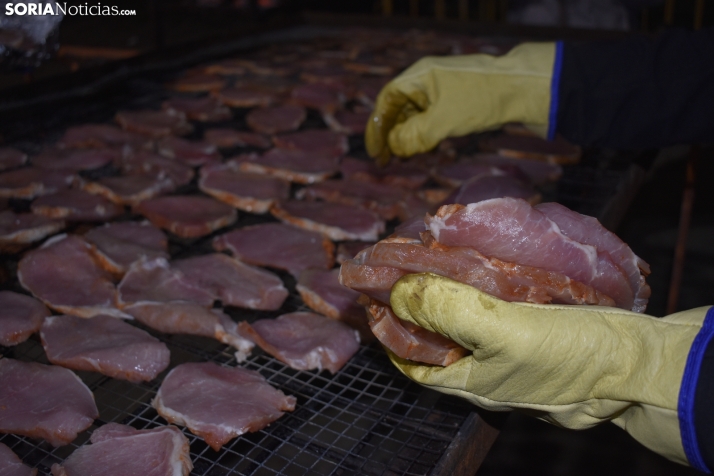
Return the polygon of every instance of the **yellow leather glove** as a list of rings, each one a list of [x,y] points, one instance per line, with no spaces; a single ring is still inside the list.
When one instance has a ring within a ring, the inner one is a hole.
[[[399,279],[391,291],[391,307],[400,318],[446,336],[470,350],[472,354],[447,367],[437,367],[405,360],[390,353],[390,358],[406,376],[430,388],[462,397],[483,408],[498,411],[520,409],[543,420],[572,429],[584,429],[610,419],[647,447],[678,463],[689,464],[683,446],[678,417],[679,391],[690,348],[701,327],[708,308],[701,308],[675,314],[661,319],[619,309],[589,306],[544,305],[505,302],[467,285],[434,274],[412,274]]]
[[[445,57],[426,57],[418,61],[385,86],[378,96],[375,107],[366,128],[365,144],[369,154],[384,163],[393,155],[408,156],[430,150],[446,137],[465,135],[474,132],[497,129],[510,122],[521,122],[545,136],[548,127],[552,80],[556,49],[556,43],[526,43],[516,47],[504,56],[498,57],[482,54]]]

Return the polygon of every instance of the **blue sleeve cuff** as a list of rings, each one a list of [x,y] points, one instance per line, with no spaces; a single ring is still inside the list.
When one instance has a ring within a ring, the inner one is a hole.
[[[698,440],[695,425],[695,397],[701,369],[705,353],[714,336],[714,306],[707,313],[702,328],[694,340],[687,359],[679,395],[678,410],[681,437],[685,453],[690,464],[695,468],[706,473],[710,473],[700,449],[700,444]]]
[[[557,124],[559,100],[560,81],[562,68],[563,54],[563,42],[559,40],[556,44],[556,48],[553,72],[551,83],[551,98],[549,114],[547,140],[554,140],[557,128]]]

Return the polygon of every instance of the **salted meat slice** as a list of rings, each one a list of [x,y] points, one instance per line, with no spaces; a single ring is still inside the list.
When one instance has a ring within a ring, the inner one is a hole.
[[[142,330],[114,317],[99,315],[89,319],[84,319],[74,316],[63,315],[47,317],[44,321],[40,330],[41,341],[48,359],[51,363],[75,370],[98,372],[107,376],[136,383],[155,379],[169,365],[170,353],[166,345]]]
[[[23,213],[17,214],[9,210],[0,212],[0,252],[4,252],[11,253],[16,252],[33,243],[41,240],[50,235],[57,233],[65,227],[65,223],[60,220],[55,220],[29,213]]]
[[[601,253],[592,245],[581,243],[566,236],[555,222],[523,200],[511,198],[500,198],[467,205],[452,205],[441,207],[434,216],[427,217],[426,222],[434,238],[440,243],[447,246],[464,246],[476,249],[489,257],[560,273],[592,287],[614,299],[617,306],[626,309],[634,309],[634,293],[626,276],[606,253]]]
[[[238,108],[265,107],[269,106],[279,101],[279,94],[275,91],[268,88],[264,88],[245,86],[239,86],[224,89],[216,93],[215,96],[221,103],[230,107]]]
[[[92,250],[99,264],[108,271],[114,274],[123,275],[133,263],[142,259],[169,258],[168,249],[168,242],[165,234],[159,229],[147,222],[115,222],[91,229],[84,235],[84,239],[95,246]]]
[[[174,301],[165,303],[141,303],[132,305],[126,308],[127,312],[139,322],[160,332],[171,334],[180,334],[202,336],[212,338],[236,348],[235,357],[238,362],[244,361],[253,349],[254,343],[241,333],[238,328],[238,324],[218,309],[210,309],[195,303],[184,301]]]
[[[162,103],[162,108],[168,110],[176,111],[185,114],[188,119],[204,122],[221,122],[231,119],[232,115],[230,109],[223,105],[215,98],[207,96],[198,98],[190,97],[173,97],[167,100]]]
[[[368,326],[364,307],[356,301],[361,294],[339,283],[339,269],[328,270],[320,269],[307,269],[301,273],[297,283],[296,288],[304,303],[311,309],[330,318],[343,322],[359,332],[362,343],[369,341],[373,336]]]
[[[524,159],[539,160],[554,164],[571,164],[578,163],[582,154],[581,148],[568,142],[560,136],[553,140],[546,140],[539,137],[532,136],[503,134],[497,137],[487,140],[484,146],[487,150],[492,150],[503,156],[519,159]]]
[[[330,269],[333,265],[334,244],[321,234],[278,223],[269,223],[246,227],[223,234],[215,238],[212,246],[218,251],[228,250],[238,259],[249,264],[286,270],[296,277],[305,269],[310,268]]]
[[[385,231],[385,223],[373,212],[359,207],[325,202],[287,201],[280,201],[271,208],[271,213],[277,218],[286,223],[311,231],[317,231],[336,241],[349,240],[376,241],[380,233]]]
[[[457,361],[468,354],[468,350],[451,340],[437,333],[427,330],[397,317],[390,307],[372,299],[368,309],[370,317],[369,324],[374,335],[381,343],[401,358],[433,365],[448,366]]]
[[[341,264],[346,261],[352,259],[361,251],[374,245],[376,243],[372,242],[355,241],[353,242],[346,242],[340,243],[337,247],[335,259],[338,264]]]
[[[442,205],[455,204],[466,205],[492,199],[507,197],[526,200],[528,203],[537,204],[541,199],[541,195],[529,184],[517,178],[510,175],[496,175],[482,174],[467,180],[457,189],[452,192],[442,203]]]
[[[305,84],[296,87],[291,91],[290,98],[291,103],[301,106],[321,111],[327,113],[332,113],[341,108],[345,101],[345,97],[338,91],[334,89],[326,87],[322,84]]]
[[[296,198],[300,199],[323,200],[329,202],[361,207],[376,212],[382,219],[389,220],[405,215],[405,201],[408,195],[404,190],[384,184],[351,180],[326,180],[326,181],[308,186],[296,192]]]
[[[360,340],[357,332],[345,324],[321,315],[309,312],[295,312],[282,315],[275,319],[261,319],[250,324],[244,321],[238,327],[266,352],[296,370],[318,370],[327,369],[333,374],[337,373],[358,350]]]
[[[563,172],[562,166],[541,161],[506,157],[496,154],[479,153],[469,157],[470,160],[477,164],[488,165],[499,167],[517,167],[527,176],[532,184],[539,185],[549,182],[557,181],[562,176]]]
[[[187,363],[176,366],[166,377],[151,404],[162,417],[171,423],[187,426],[191,432],[204,439],[216,452],[230,440],[245,433],[258,431],[284,415],[285,411],[293,411],[296,403],[295,397],[287,396],[279,390],[274,388],[257,372],[237,367],[233,368],[221,367],[211,362],[203,363]]]
[[[92,194],[81,190],[70,189],[39,197],[31,205],[31,210],[35,214],[54,219],[64,219],[68,221],[88,221],[93,222],[110,220],[124,213],[123,206],[114,203],[101,196]]]
[[[26,167],[19,169],[0,173],[0,197],[30,199],[39,196],[53,193],[68,188],[77,180],[77,176],[71,171],[58,171],[42,169],[37,167]]]
[[[241,172],[239,163],[229,162],[225,164],[205,166],[201,168],[198,185],[200,190],[225,203],[244,211],[260,214],[267,213],[272,205],[278,200],[290,198],[290,183],[284,179],[253,173]]]
[[[303,107],[290,105],[277,106],[258,108],[251,110],[246,116],[246,122],[249,127],[257,132],[270,135],[297,130],[306,118],[306,111]]]
[[[43,439],[56,447],[71,443],[79,433],[90,427],[99,414],[91,390],[71,371],[61,367],[31,362],[24,362],[3,357],[0,361],[0,433],[7,433]]]
[[[123,130],[116,126],[108,124],[85,124],[68,128],[63,135],[58,141],[56,145],[61,148],[87,148],[91,149],[98,148],[121,148],[128,147],[136,150],[153,147],[153,142],[148,138],[140,134]]]
[[[429,174],[420,168],[412,165],[395,162],[383,168],[379,168],[373,162],[349,157],[342,158],[340,170],[345,179],[366,181],[380,183],[388,185],[400,187],[411,190],[415,190],[423,186],[429,180]]]
[[[33,469],[23,464],[22,460],[11,450],[4,444],[0,443],[0,473],[4,476],[37,476],[37,469]]]
[[[340,110],[332,114],[323,114],[323,120],[332,131],[343,134],[352,135],[364,134],[368,120],[371,112],[367,111],[354,112],[345,110]]]
[[[160,140],[157,144],[157,151],[164,156],[175,160],[190,167],[196,167],[211,163],[215,163],[220,162],[221,158],[216,146],[208,142],[192,141],[172,136]]]
[[[48,306],[58,312],[84,317],[90,317],[100,314],[105,314],[117,317],[129,317],[116,308],[116,289],[108,273],[99,266],[93,257],[90,245],[80,237],[73,235],[58,235],[45,242],[42,247],[29,252],[19,261],[17,276],[21,285]],[[62,275],[62,279],[56,278]]]
[[[0,171],[15,168],[21,166],[25,164],[28,156],[23,152],[17,149],[9,147],[0,147]]]
[[[46,150],[31,158],[31,162],[34,166],[46,169],[57,170],[64,170],[77,172],[97,169],[113,163],[118,163],[122,155],[121,151],[114,149],[100,148],[102,149],[52,149]]]
[[[61,464],[52,464],[52,476],[132,476],[136,475],[149,476],[188,476],[193,467],[190,457],[189,441],[179,429],[173,426],[161,426],[150,429],[138,430],[132,427],[115,423],[108,423],[95,430],[90,437],[91,445],[85,445],[77,449]]]
[[[266,175],[302,184],[308,184],[323,181],[337,173],[338,169],[338,160],[333,156],[319,152],[315,153],[289,149],[273,148],[260,156],[256,154],[243,154],[234,158],[226,163],[233,164],[241,171]]]
[[[142,134],[154,138],[165,137],[171,135],[184,135],[189,133],[193,130],[193,126],[187,121],[185,114],[172,110],[155,111],[153,110],[140,110],[136,111],[119,111],[115,116],[116,122],[125,130]]]
[[[216,253],[172,261],[172,268],[182,272],[203,288],[208,290],[220,299],[224,306],[234,306],[252,309],[265,310],[275,310],[280,308],[287,297],[288,293],[281,280],[271,272],[250,266],[221,253]]]
[[[260,149],[267,149],[271,147],[272,143],[269,138],[261,134],[252,132],[242,131],[226,128],[220,128],[218,129],[209,129],[204,134],[204,140],[214,145],[219,148],[248,147],[252,147]]]
[[[43,321],[50,313],[47,307],[35,298],[10,291],[0,291],[0,345],[5,346],[13,346],[25,341],[34,333],[38,331]]]
[[[149,152],[141,151],[124,159],[122,163],[122,172],[126,174],[134,176],[139,175],[146,175],[158,180],[169,179],[178,187],[185,185],[191,182],[195,174],[192,168],[177,161]]]
[[[613,233],[608,230],[595,218],[575,212],[560,204],[552,202],[538,205],[534,208],[543,213],[556,224],[564,235],[580,243],[594,246],[600,256],[603,252],[625,273],[634,295],[633,312],[644,312],[651,293],[651,289],[644,279],[651,272],[648,264],[634,253],[629,246]]]
[[[173,269],[165,258],[158,257],[151,259],[142,259],[133,263],[118,285],[119,301],[121,306],[125,307],[132,304],[148,302],[189,301],[209,308],[214,302],[214,294],[177,269]]]
[[[306,130],[278,135],[272,138],[274,145],[278,148],[299,150],[304,152],[316,154],[316,153],[325,154],[332,157],[340,157],[349,152],[349,144],[346,136],[329,130],[314,129]]]
[[[137,176],[120,176],[104,177],[92,182],[83,182],[81,186],[83,190],[92,194],[99,195],[116,204],[132,206],[140,202],[174,190],[176,186],[171,179],[167,177],[163,178],[152,177],[148,175],[139,175]]]
[[[208,92],[222,89],[226,84],[226,80],[220,76],[209,74],[202,74],[192,73],[176,80],[171,84],[171,88],[180,92]]]
[[[233,224],[237,218],[237,213],[235,209],[212,198],[197,196],[166,196],[143,201],[134,207],[134,211],[144,216],[156,226],[171,232],[181,237],[188,238],[198,237],[207,235],[220,228]]]

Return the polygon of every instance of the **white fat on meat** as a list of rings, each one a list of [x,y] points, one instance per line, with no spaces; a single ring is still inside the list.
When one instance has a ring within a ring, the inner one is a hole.
[[[31,335],[39,330],[45,318],[51,314],[48,308],[40,301],[32,297],[10,291],[0,291],[0,345],[7,346],[11,346],[16,345],[28,339]]]
[[[33,469],[23,464],[22,460],[9,448],[0,442],[0,473],[4,476],[36,476],[37,472],[37,469]]]
[[[93,251],[97,260],[104,269],[118,275],[123,275],[133,263],[143,258],[149,259],[158,258],[169,258],[168,249],[168,242],[165,234],[158,228],[147,222],[116,222],[92,229],[84,235],[85,240],[94,245]]]

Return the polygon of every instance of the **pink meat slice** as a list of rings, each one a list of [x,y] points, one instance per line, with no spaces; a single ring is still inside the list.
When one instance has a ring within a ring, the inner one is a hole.
[[[238,327],[266,352],[296,370],[328,369],[333,374],[340,370],[344,365],[359,349],[359,334],[344,323],[310,312],[295,312],[282,315],[275,319],[263,319],[251,323],[241,322]]]
[[[237,218],[237,213],[235,209],[214,199],[200,196],[166,196],[143,201],[134,207],[134,211],[144,216],[156,226],[171,232],[181,237],[188,238],[198,237],[207,235],[220,228],[233,224]]]
[[[415,190],[423,186],[429,180],[429,174],[420,168],[412,165],[395,162],[383,168],[379,168],[372,162],[349,157],[345,157],[341,163],[340,171],[345,179],[357,180],[382,183],[388,185],[400,187],[411,190]]]
[[[505,166],[509,167],[514,166],[519,168],[529,179],[534,184],[539,185],[548,182],[556,181],[563,175],[563,168],[559,165],[535,160],[519,159],[507,157],[495,154],[476,154],[470,157],[476,164],[489,165],[499,167]]]
[[[202,256],[178,260],[172,262],[172,268],[182,272],[203,288],[208,290],[220,299],[224,306],[234,306],[252,309],[265,310],[275,310],[280,308],[287,297],[288,293],[281,280],[271,272],[247,265],[224,254],[216,253]]]
[[[102,476],[188,476],[193,467],[190,457],[189,441],[178,428],[171,426],[160,426],[152,429],[138,430],[132,427],[115,423],[108,423],[95,430],[90,439],[92,445],[85,445],[77,449],[61,464],[52,464],[52,476],[79,476],[83,475]]]
[[[368,120],[370,116],[370,112],[368,111],[354,112],[345,110],[339,110],[333,114],[323,114],[323,119],[330,129],[335,132],[348,135],[353,135],[364,134]]]
[[[261,134],[256,133],[225,128],[209,129],[204,134],[204,140],[220,148],[247,147],[253,147],[261,149],[267,149],[271,147],[272,143],[269,138]]]
[[[133,176],[144,175],[160,180],[169,179],[178,187],[188,184],[193,178],[195,174],[192,168],[177,161],[148,152],[140,151],[123,160],[122,167],[122,171],[126,174]]]
[[[152,404],[159,414],[171,423],[187,426],[191,432],[204,439],[216,452],[230,440],[245,433],[258,431],[284,415],[285,411],[293,411],[296,403],[295,397],[287,396],[273,387],[257,372],[237,367],[233,368],[222,367],[210,362],[203,363],[185,363],[174,368],[165,378]]]
[[[328,270],[316,269],[306,269],[300,275],[296,287],[304,303],[311,309],[332,319],[343,322],[359,332],[362,341],[366,342],[373,337],[367,324],[366,314],[363,306],[357,303],[360,293],[340,284],[339,279],[339,269]]]
[[[33,469],[23,464],[22,460],[11,450],[4,444],[0,443],[0,474],[7,476],[37,476],[37,469]]]
[[[164,156],[175,160],[185,165],[192,167],[196,167],[211,163],[215,163],[220,162],[221,158],[216,146],[208,142],[196,141],[191,141],[177,137],[170,136],[160,140],[157,145],[157,151]]]
[[[116,114],[115,119],[118,124],[125,130],[145,135],[154,138],[165,137],[171,135],[184,135],[189,133],[194,129],[186,119],[185,114],[172,110],[157,111],[151,110],[140,110],[138,111],[121,111]]]
[[[166,345],[142,330],[114,317],[101,315],[88,319],[83,319],[75,316],[63,315],[49,317],[44,320],[40,332],[43,347],[49,361],[53,364],[76,370],[98,372],[113,378],[130,381],[135,383],[152,380],[169,365],[170,353]]]
[[[576,241],[563,234],[559,227],[542,212],[532,207],[524,200],[509,198],[498,198],[464,206],[456,205],[441,207],[437,213],[426,220],[431,233],[438,242],[447,246],[464,246],[476,249],[487,256],[510,262],[531,266],[563,274],[579,282],[591,286],[614,299],[617,306],[626,309],[634,309],[634,294],[626,277],[607,255],[598,253],[594,246]]]
[[[384,184],[351,180],[326,180],[326,181],[308,186],[298,191],[296,195],[297,199],[323,200],[329,202],[361,207],[376,212],[382,219],[389,220],[404,216],[406,204],[407,194],[404,190]]]
[[[3,357],[0,361],[0,433],[9,433],[43,439],[55,447],[69,444],[83,431],[90,427],[99,414],[91,390],[71,371],[61,367],[30,362],[23,362]]]
[[[31,158],[32,164],[37,167],[54,170],[80,171],[97,169],[113,163],[119,162],[121,158],[121,151],[113,149],[102,148],[100,149],[53,149],[47,150]]]
[[[270,211],[275,217],[286,223],[311,231],[317,231],[336,241],[349,240],[376,241],[380,233],[385,231],[385,223],[375,213],[360,207],[324,202],[286,201],[280,201]]]
[[[113,125],[107,124],[86,124],[68,128],[58,142],[57,146],[61,148],[121,148],[127,146],[133,149],[138,149],[147,148],[152,146],[152,141],[145,136],[136,133],[123,130]]]
[[[48,236],[56,233],[63,229],[65,225],[63,221],[59,220],[55,220],[29,213],[23,213],[17,214],[9,210],[0,212],[0,247],[3,251],[12,252],[16,251],[30,244],[41,240]]]
[[[225,203],[244,211],[260,214],[267,213],[272,205],[278,200],[290,198],[290,183],[285,180],[260,174],[241,172],[240,167],[236,162],[229,162],[225,164],[205,166],[201,169],[198,185],[203,192]]]
[[[283,134],[273,137],[273,143],[278,148],[299,150],[305,152],[314,154],[319,153],[327,155],[331,157],[340,157],[349,152],[349,144],[346,136],[329,130],[311,129],[302,131]]]
[[[504,171],[495,166],[484,164],[480,164],[472,162],[457,162],[457,163],[441,165],[433,168],[431,172],[432,177],[440,184],[447,187],[459,187],[465,182],[475,177],[493,175],[505,175]]]
[[[321,234],[278,223],[269,223],[246,227],[226,233],[215,238],[213,244],[214,248],[218,251],[229,250],[237,259],[250,264],[286,270],[297,277],[304,269],[311,268],[330,269],[334,263],[334,246],[332,242]]]
[[[344,96],[337,91],[322,84],[304,84],[293,89],[290,96],[290,101],[294,104],[328,113],[332,113],[341,108],[345,100]]]
[[[101,227],[94,228],[84,235],[85,240],[94,245],[93,251],[97,260],[104,269],[116,274],[124,274],[133,263],[143,258],[152,259],[158,257],[169,259],[167,238],[161,230],[146,222],[117,222],[107,224]]]
[[[81,185],[83,190],[93,194],[101,196],[114,203],[120,205],[135,205],[140,202],[174,190],[177,187],[169,177],[163,178],[152,177],[148,175],[139,175],[137,176],[117,176],[101,178],[95,182],[85,182]]]
[[[28,156],[23,152],[17,149],[9,147],[0,147],[0,171],[18,167],[25,164]]]
[[[596,218],[579,214],[562,205],[553,202],[537,205],[535,208],[544,214],[557,225],[564,235],[580,243],[594,246],[597,250],[599,255],[606,254],[624,273],[628,280],[635,298],[632,310],[638,312],[644,312],[652,290],[645,281],[645,277],[650,274],[649,265],[636,255],[629,246],[613,233],[606,229]]]
[[[260,156],[256,154],[241,154],[226,163],[242,171],[267,175],[297,183],[306,184],[323,181],[332,176],[338,171],[338,159],[320,152],[313,153],[297,150],[274,148]]]
[[[0,291],[0,345],[7,346],[13,346],[25,341],[34,333],[38,331],[44,319],[51,314],[47,307],[35,298],[10,291]]]
[[[62,190],[52,194],[39,197],[31,204],[31,210],[35,214],[54,219],[64,219],[70,221],[88,221],[93,222],[110,220],[124,213],[124,207],[112,202],[103,197],[80,190],[71,189],[69,190]]]
[[[93,257],[90,245],[80,237],[73,235],[59,235],[43,243],[42,247],[29,252],[19,261],[17,274],[20,284],[49,307],[59,312],[84,317],[90,317],[100,314],[105,314],[117,317],[130,317],[116,309],[117,293],[109,274],[100,267]],[[62,275],[62,279],[56,278]]]
[[[39,196],[53,193],[68,188],[77,180],[77,176],[71,171],[58,171],[42,169],[37,167],[27,167],[11,171],[0,173],[0,197],[19,198],[30,199]]]
[[[221,122],[231,119],[232,115],[230,109],[222,104],[215,98],[207,96],[198,98],[190,97],[173,97],[167,100],[162,104],[162,108],[167,110],[174,111],[185,114],[188,119],[204,122]]]
[[[159,257],[151,259],[142,259],[132,264],[118,286],[119,298],[120,305],[124,307],[128,305],[147,302],[152,303],[158,302],[185,301],[192,302],[207,307],[212,306],[215,296],[211,291],[206,289],[177,269],[171,268],[165,258]]]
[[[306,118],[306,111],[303,107],[290,105],[276,106],[252,109],[246,116],[246,124],[253,130],[260,133],[271,135],[283,132],[288,132],[297,130]]]
[[[175,301],[164,303],[141,303],[132,305],[126,308],[127,312],[139,322],[160,332],[171,334],[197,335],[212,338],[236,348],[235,357],[238,362],[244,361],[253,349],[254,343],[243,335],[238,329],[238,325],[227,315],[216,309],[208,309],[198,304],[184,301]]]
[[[347,242],[341,243],[337,246],[336,255],[336,261],[339,265],[346,261],[352,259],[361,251],[374,245],[374,242],[369,242],[356,241],[352,242]]]
[[[443,201],[442,205],[455,204],[466,205],[492,199],[507,197],[522,199],[534,204],[539,202],[541,197],[539,193],[529,184],[517,178],[510,175],[496,175],[482,174],[465,181],[460,187],[453,192]]]

